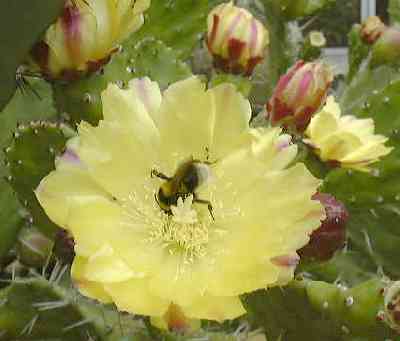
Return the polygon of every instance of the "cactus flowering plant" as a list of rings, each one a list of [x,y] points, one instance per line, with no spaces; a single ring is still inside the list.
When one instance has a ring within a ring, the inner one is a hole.
[[[0,142],[3,148],[0,187],[0,340],[97,340],[101,341],[156,340],[269,340],[353,341],[400,340],[400,124],[399,22],[399,0],[390,0],[390,24],[372,16],[349,32],[349,73],[344,77],[337,76],[320,49],[327,43],[323,30],[304,33],[298,23],[328,9],[335,0],[244,0],[240,1],[202,0],[60,0],[50,4],[17,0],[9,6],[1,5],[2,22],[13,26],[1,29],[4,62],[0,63],[3,84],[0,93]],[[25,13],[35,17],[26,27]]]

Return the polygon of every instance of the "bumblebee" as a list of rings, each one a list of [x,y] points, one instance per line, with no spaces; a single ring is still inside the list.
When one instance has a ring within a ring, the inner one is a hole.
[[[211,176],[210,166],[210,162],[204,162],[197,160],[189,160],[180,165],[173,176],[170,177],[154,169],[150,172],[152,177],[157,177],[165,181],[161,185],[158,191],[155,195],[155,199],[162,210],[169,214],[172,214],[171,207],[172,205],[176,206],[179,198],[186,199],[189,195],[193,195],[193,202],[195,203],[207,205],[211,217],[214,221],[213,209],[211,204],[209,201],[200,199],[197,197],[196,190],[202,185],[208,182]]]

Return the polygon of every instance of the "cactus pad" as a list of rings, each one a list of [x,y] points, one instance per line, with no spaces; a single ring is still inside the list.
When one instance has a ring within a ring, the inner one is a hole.
[[[54,161],[56,156],[63,151],[66,140],[59,126],[51,123],[41,122],[33,122],[27,125],[20,125],[14,134],[13,142],[5,150],[6,158],[8,165],[10,175],[6,178],[18,195],[19,200],[28,210],[32,216],[32,222],[45,234],[52,237],[57,228],[47,217],[37,200],[33,192],[37,187],[42,179],[54,168]]]

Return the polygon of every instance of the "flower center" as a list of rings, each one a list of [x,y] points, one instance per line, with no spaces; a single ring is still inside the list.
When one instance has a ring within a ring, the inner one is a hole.
[[[193,202],[193,195],[189,195],[186,199],[179,198],[176,206],[171,206],[172,215],[163,214],[162,223],[155,229],[150,232],[150,240],[161,242],[170,254],[179,254],[183,255],[184,261],[192,264],[198,258],[206,256],[206,246],[209,240],[209,222],[203,222],[199,221],[197,213],[192,206]]]

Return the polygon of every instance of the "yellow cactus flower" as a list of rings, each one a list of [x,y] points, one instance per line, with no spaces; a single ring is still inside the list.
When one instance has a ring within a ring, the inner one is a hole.
[[[373,163],[377,162],[380,158],[390,153],[392,148],[384,146],[388,139],[382,135],[374,134],[374,121],[371,119],[359,119],[351,115],[341,116],[341,111],[333,96],[331,96],[327,99],[327,103],[321,111],[313,117],[305,133],[306,137],[305,142],[314,148],[322,161],[331,162],[345,168],[350,168],[366,172],[370,170],[369,166]]]
[[[113,52],[117,50],[117,45],[132,33],[140,28],[144,21],[142,13],[150,6],[150,0],[67,0],[63,12],[59,19],[47,31],[43,40],[34,46],[32,53],[33,58],[40,67],[45,76],[52,79],[74,79],[88,72],[96,71],[108,62]]]
[[[133,80],[125,91],[112,83],[102,94],[104,118],[96,128],[83,121],[79,126],[78,135],[69,141],[65,153],[56,160],[56,169],[43,179],[36,191],[37,198],[50,218],[74,236],[76,254],[71,275],[82,293],[103,302],[114,302],[122,311],[164,318],[172,305],[190,319],[207,319],[220,321],[235,318],[245,313],[239,295],[259,289],[286,283],[291,279],[298,259],[296,251],[306,244],[312,231],[319,227],[325,213],[321,204],[311,199],[320,184],[301,163],[289,168],[298,151],[288,135],[280,135],[280,128],[253,129],[248,126],[251,113],[250,103],[230,84],[223,84],[208,90],[198,77],[192,77],[172,85],[162,94],[158,85],[147,78]],[[179,179],[180,191],[196,181],[200,184],[187,192],[171,191],[167,197],[161,196]],[[178,169],[182,172],[182,164],[191,166],[185,176],[176,174]]]
[[[238,73],[251,74],[256,65],[262,61],[264,57],[264,51],[269,43],[269,33],[262,23],[255,18],[246,9],[235,6],[231,2],[218,5],[209,13],[207,23],[208,23],[207,46],[214,59],[215,66],[227,72]]]

